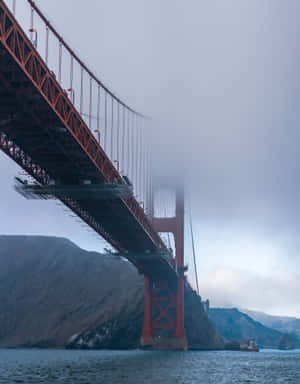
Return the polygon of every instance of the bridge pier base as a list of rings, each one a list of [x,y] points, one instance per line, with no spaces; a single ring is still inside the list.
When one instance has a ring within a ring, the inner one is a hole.
[[[143,332],[141,340],[141,344],[144,346],[151,345],[152,343],[152,298],[149,279],[146,276],[144,279],[144,323]]]
[[[143,349],[158,350],[170,350],[179,351],[177,350],[187,351],[188,349],[188,344],[186,338],[170,338],[172,337],[166,338],[152,338],[150,342],[145,343],[143,338],[142,336],[141,345]]]
[[[163,281],[152,281],[145,276],[144,310],[144,324],[141,342],[142,347],[146,349],[169,350],[187,350],[188,346],[187,340],[185,335],[184,322],[183,323],[184,312],[183,308],[184,304],[183,300],[184,286],[184,276],[180,276],[177,281],[171,284]]]

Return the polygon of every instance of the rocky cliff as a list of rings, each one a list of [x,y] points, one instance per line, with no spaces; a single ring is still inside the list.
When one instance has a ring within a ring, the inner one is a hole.
[[[293,317],[275,316],[267,314],[262,312],[243,309],[240,310],[250,316],[250,317],[266,326],[277,330],[283,333],[294,334],[298,335],[300,340],[300,319]]]
[[[246,314],[234,308],[230,309],[224,308],[213,308],[209,310],[209,317],[216,328],[222,335],[226,341],[249,339],[255,339],[257,343],[260,347],[278,348],[281,339],[283,335],[279,331],[269,328],[254,320]]]
[[[142,328],[143,310],[143,279],[129,262],[113,256],[84,251],[66,239],[46,237],[0,236],[0,345],[12,347],[21,346],[101,348],[132,348],[138,346]],[[196,348],[223,348],[223,341],[205,314],[199,297],[191,290],[185,292],[186,318],[186,329],[190,346]]]

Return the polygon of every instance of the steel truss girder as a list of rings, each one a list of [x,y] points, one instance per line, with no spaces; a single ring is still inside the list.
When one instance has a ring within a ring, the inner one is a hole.
[[[93,199],[95,200],[128,198],[132,196],[132,187],[126,184],[111,184],[105,183],[101,184],[81,185],[48,185],[28,184],[18,178],[15,178],[15,190],[26,198],[29,199],[48,199],[71,198],[75,200]]]
[[[135,253],[127,252],[123,253],[110,253],[113,255],[119,257],[124,257],[136,265],[141,265],[152,264],[154,273],[148,275],[153,281],[161,284],[163,280],[173,284],[177,281],[178,275],[177,267],[172,252],[168,251],[154,252],[147,251],[145,252]],[[155,268],[155,265],[159,265],[159,268]]]
[[[65,90],[60,87],[53,74],[48,68],[34,47],[2,0],[0,0],[0,42],[4,48],[10,55],[24,73],[59,119],[83,150],[100,173],[104,178],[106,182],[111,183],[115,182],[119,183],[123,182],[121,176],[89,130],[85,123],[69,99]],[[151,224],[142,208],[133,196],[129,199],[122,199],[123,203],[145,232],[158,249],[165,249],[165,245],[160,237]],[[117,243],[107,236],[113,246]],[[120,245],[115,248],[119,249],[124,249]],[[19,148],[16,150],[20,153],[22,150]],[[40,168],[35,164],[37,170]],[[34,175],[38,171],[33,171]]]
[[[47,173],[36,164],[32,160],[22,149],[11,140],[10,140],[6,134],[0,132],[0,149],[5,153],[19,165],[31,176],[40,183],[44,185],[48,184],[51,178]],[[63,198],[58,199],[61,201],[69,208],[75,213],[101,236],[114,247],[121,251],[125,251],[121,244],[120,244],[108,233],[105,230],[89,213],[81,208],[77,201],[71,199]]]

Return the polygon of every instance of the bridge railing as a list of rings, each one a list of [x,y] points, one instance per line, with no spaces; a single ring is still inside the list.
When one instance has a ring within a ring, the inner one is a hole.
[[[5,2],[27,34],[36,49],[72,102],[101,146],[114,164],[116,168],[122,175],[126,175],[132,183],[135,196],[147,213],[151,206],[152,186],[150,167],[149,135],[147,131],[149,119],[133,109],[108,88],[89,68],[79,57],[32,0],[17,1],[13,0],[6,0]]]

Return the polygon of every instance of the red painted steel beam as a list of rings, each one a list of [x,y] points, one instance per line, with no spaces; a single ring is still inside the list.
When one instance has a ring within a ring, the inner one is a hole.
[[[157,232],[166,233],[172,233],[175,235],[176,235],[177,225],[176,217],[172,217],[162,218],[153,217],[152,219],[152,223]]]
[[[0,41],[5,49],[10,54],[14,61],[36,88],[45,101],[76,141],[97,169],[106,182],[117,182],[122,183],[122,178],[106,154],[97,142],[92,134],[68,97],[65,90],[63,90],[24,32],[2,0],[0,0]],[[162,240],[151,224],[147,217],[135,198],[121,200],[140,226],[158,249],[166,249]]]
[[[0,149],[20,166],[31,176],[40,183],[44,185],[49,183],[49,181],[51,178],[46,171],[33,162],[31,158],[16,144],[6,135],[0,132]],[[81,208],[76,201],[69,199],[59,199],[75,213],[85,222],[91,227],[101,236],[113,246],[121,251],[124,251],[124,248],[108,233],[93,218],[89,213]]]

